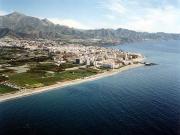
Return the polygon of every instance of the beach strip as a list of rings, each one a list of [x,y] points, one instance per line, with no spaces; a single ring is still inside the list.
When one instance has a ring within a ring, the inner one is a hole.
[[[28,89],[19,91],[15,93],[10,93],[3,95],[0,96],[0,102],[1,102],[14,99],[18,98],[32,95],[40,93],[47,91],[56,90],[60,88],[63,88],[64,87],[73,85],[82,83],[95,80],[106,77],[113,75],[114,75],[123,71],[124,71],[135,68],[140,67],[145,65],[143,64],[132,64],[134,65],[129,65],[121,68],[119,69],[114,69],[110,71],[108,71],[94,75],[81,79],[79,79],[63,82],[59,82],[53,85],[43,87],[32,89]]]

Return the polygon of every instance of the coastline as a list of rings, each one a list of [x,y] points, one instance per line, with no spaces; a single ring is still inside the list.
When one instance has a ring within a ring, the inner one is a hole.
[[[49,91],[54,90],[56,90],[58,88],[62,88],[68,86],[74,85],[86,82],[92,81],[106,77],[114,75],[118,73],[120,73],[127,70],[139,67],[144,66],[144,64],[132,64],[134,65],[129,65],[121,68],[119,69],[113,69],[112,71],[108,71],[103,73],[98,74],[84,78],[74,80],[63,82],[59,82],[53,85],[47,86],[42,87],[33,89],[28,89],[16,92],[17,93],[10,93],[3,95],[0,96],[0,103],[6,101],[15,99],[23,97],[32,95],[40,93]]]

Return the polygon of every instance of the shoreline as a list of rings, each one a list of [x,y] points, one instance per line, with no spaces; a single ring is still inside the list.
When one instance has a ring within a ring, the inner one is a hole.
[[[74,85],[86,82],[92,81],[106,77],[114,75],[122,72],[127,70],[139,67],[144,66],[144,64],[132,64],[134,65],[129,65],[121,68],[119,69],[114,69],[110,71],[107,71],[103,73],[101,73],[84,78],[82,78],[74,80],[63,82],[59,82],[55,84],[48,86],[46,86],[38,88],[32,89],[28,89],[16,92],[17,93],[10,93],[3,95],[0,96],[0,103],[3,102],[19,98],[33,95],[44,92],[49,92],[47,91],[55,90],[59,88],[59,89],[61,88],[65,88],[63,87]]]

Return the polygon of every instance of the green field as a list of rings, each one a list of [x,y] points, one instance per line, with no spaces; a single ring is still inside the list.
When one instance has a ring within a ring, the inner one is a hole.
[[[10,86],[6,86],[2,84],[0,84],[0,94],[8,93],[17,91],[17,89],[9,87]]]
[[[9,76],[9,81],[16,84],[17,85],[23,87],[29,88],[33,88],[45,86],[55,84],[57,82],[77,79],[82,78],[93,75],[97,74],[98,72],[97,70],[93,69],[85,68],[87,69],[79,69],[71,71],[54,72],[50,73],[42,70],[38,72],[28,72],[16,74]]]
[[[30,72],[34,72],[45,71],[51,71],[56,72],[63,71],[67,68],[70,68],[79,66],[81,65],[70,63],[64,63],[59,66],[58,66],[53,63],[39,63],[35,64],[31,64],[30,67]]]

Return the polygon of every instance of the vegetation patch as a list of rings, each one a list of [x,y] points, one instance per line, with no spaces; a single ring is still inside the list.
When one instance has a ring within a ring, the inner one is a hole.
[[[64,63],[59,66],[63,69],[76,67],[81,65],[79,64],[75,64],[68,62],[70,63]]]
[[[8,77],[4,75],[0,75],[0,83],[3,82],[7,81],[8,79]]]
[[[51,76],[45,72],[29,72],[16,74],[9,76],[9,81],[16,84],[17,85],[21,87],[32,88],[45,86],[54,84],[61,81],[63,82],[69,80],[73,80],[82,78],[97,74],[99,72],[98,70],[85,68],[86,69],[79,69],[70,71],[56,72],[51,75]]]
[[[8,69],[4,68],[6,69],[0,70],[0,74],[4,74],[13,73],[16,71],[12,69]]]
[[[13,88],[2,84],[0,84],[0,94],[3,94],[12,92],[16,92],[18,89]]]
[[[44,70],[44,72],[48,71],[59,72],[64,70],[60,67],[59,67],[53,63],[38,63],[36,64],[30,65],[30,70],[28,72],[32,73],[37,72],[43,72]]]

